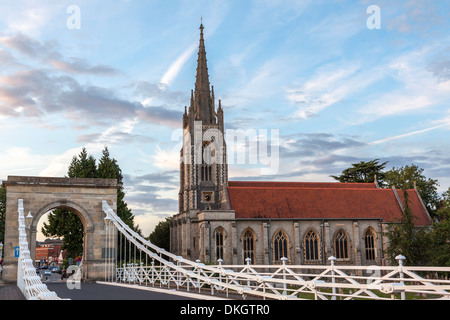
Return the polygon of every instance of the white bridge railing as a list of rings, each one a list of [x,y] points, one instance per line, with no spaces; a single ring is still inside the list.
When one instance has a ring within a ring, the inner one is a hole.
[[[130,283],[180,289],[192,291],[216,293],[220,292],[228,297],[232,293],[241,295],[244,299],[247,295],[258,296],[264,299],[292,300],[309,299],[378,299],[406,299],[410,296],[432,299],[450,299],[450,281],[447,277],[450,273],[450,267],[411,267],[403,265],[404,256],[396,256],[399,266],[336,266],[334,257],[329,257],[330,265],[325,266],[309,265],[287,265],[285,259],[281,265],[251,265],[249,258],[246,265],[223,265],[221,260],[218,265],[205,265],[198,261],[194,262],[172,254],[154,245],[129,228],[115,213],[104,200],[102,206],[106,215],[107,243],[116,243],[119,248],[118,252],[108,257],[110,267],[105,267],[105,281]]]
[[[23,199],[18,200],[19,244],[20,248],[18,261],[17,284],[18,287],[22,292],[27,300],[61,300],[55,292],[48,290],[47,285],[41,282],[41,278],[37,275],[35,267],[30,255],[29,247],[27,239],[23,203]]]

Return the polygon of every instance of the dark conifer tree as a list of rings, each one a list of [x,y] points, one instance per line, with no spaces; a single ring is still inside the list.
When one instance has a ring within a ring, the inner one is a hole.
[[[68,178],[94,178],[117,179],[119,186],[117,193],[117,214],[127,225],[135,231],[141,234],[139,227],[134,225],[134,216],[124,200],[125,195],[123,185],[123,177],[122,172],[116,160],[110,157],[109,151],[107,147],[103,150],[102,156],[97,167],[95,158],[87,152],[86,148],[83,148],[79,155],[73,157],[68,169]],[[48,223],[44,223],[42,230],[43,234],[48,237],[63,237],[63,249],[68,249],[68,256],[74,258],[83,254],[83,226],[82,222],[77,214],[65,208],[58,208],[49,214]]]

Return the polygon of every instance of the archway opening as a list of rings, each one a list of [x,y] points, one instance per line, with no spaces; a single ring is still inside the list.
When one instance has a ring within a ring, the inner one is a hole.
[[[36,217],[35,227],[32,231],[35,245],[35,264],[40,275],[47,280],[57,281],[63,279],[68,276],[65,272],[69,266],[79,265],[84,257],[85,230],[84,223],[79,213],[70,207],[58,206],[47,211],[39,217]]]

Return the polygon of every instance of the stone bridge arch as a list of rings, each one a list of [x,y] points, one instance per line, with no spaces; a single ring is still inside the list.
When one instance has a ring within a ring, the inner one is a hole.
[[[30,212],[33,217],[26,231],[32,259],[34,260],[35,256],[37,227],[38,222],[45,213],[56,208],[66,208],[76,213],[82,221],[84,230],[83,259],[83,279],[98,280],[104,279],[105,266],[106,262],[104,258],[106,233],[105,228],[104,213],[102,209],[102,201],[105,200],[113,210],[117,212],[117,180],[113,179],[58,178],[54,177],[36,177],[8,176],[8,180],[3,182],[6,192],[7,201],[6,207],[3,281],[8,282],[15,282],[17,278],[17,258],[14,258],[14,247],[18,245],[18,200],[22,198],[25,216]],[[115,249],[115,244],[110,244],[109,248]]]

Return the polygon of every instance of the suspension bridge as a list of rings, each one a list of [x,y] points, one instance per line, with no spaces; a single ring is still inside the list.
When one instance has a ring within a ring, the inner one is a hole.
[[[175,255],[154,245],[134,231],[120,219],[106,201],[102,201],[102,210],[104,214],[104,235],[105,247],[110,249],[104,251],[104,279],[99,283],[107,283],[111,285],[121,285],[128,284],[197,293],[210,296],[218,295],[243,299],[253,297],[266,300],[352,300],[356,299],[373,300],[386,300],[399,299],[404,300],[411,296],[427,299],[450,299],[449,267],[421,267],[404,265],[405,257],[400,255],[396,257],[398,266],[347,266],[337,265],[334,257],[328,258],[330,265],[289,265],[285,258],[281,265],[253,265],[248,258],[245,265],[223,265],[223,261],[219,260],[216,265],[209,265],[196,261],[191,261]],[[20,255],[18,260],[17,285],[27,300],[62,300],[55,292],[48,289],[36,272],[27,240],[23,200],[18,199],[18,211]],[[75,287],[82,279],[82,268],[78,267],[70,279]]]

